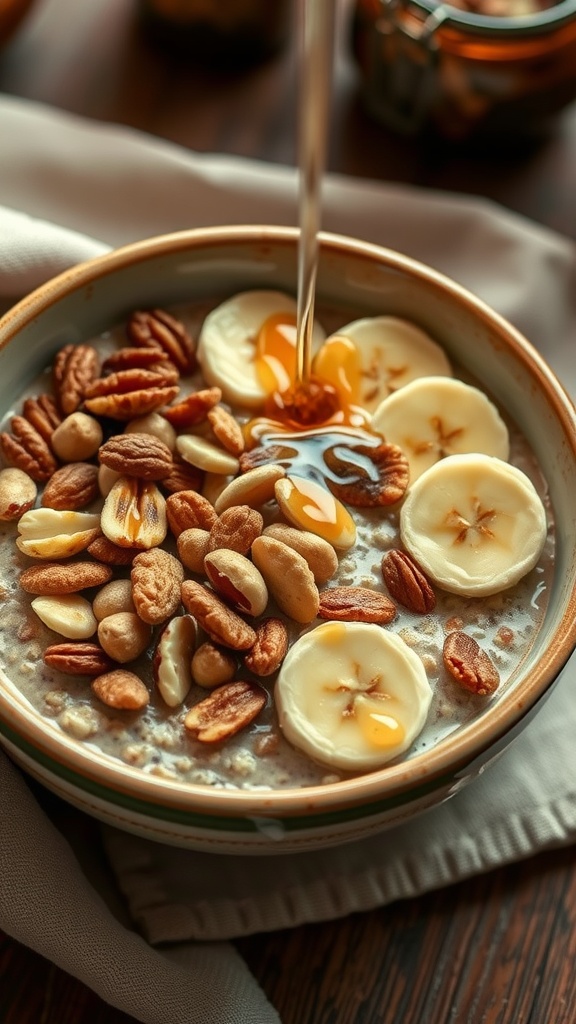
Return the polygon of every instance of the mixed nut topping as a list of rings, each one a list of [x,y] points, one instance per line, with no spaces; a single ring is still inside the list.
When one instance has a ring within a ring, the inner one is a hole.
[[[380,563],[379,586],[338,576],[356,538],[355,509],[398,513],[410,483],[410,459],[403,447],[361,424],[324,424],[318,432],[267,422],[238,411],[219,385],[198,376],[198,344],[181,321],[166,310],[136,311],[126,324],[126,343],[103,358],[93,344],[67,345],[57,352],[52,366],[52,391],[26,398],[0,437],[5,468],[0,471],[0,518],[17,524],[16,546],[26,561],[18,579],[37,618],[59,637],[43,651],[45,665],[67,676],[87,677],[96,701],[115,711],[139,714],[154,700],[173,712],[185,736],[207,748],[217,748],[255,721],[275,702],[274,679],[286,661],[288,680],[301,637],[311,638],[316,627],[331,660],[329,644],[340,645],[342,625],[369,624],[380,631],[404,614],[427,617],[435,613],[436,584],[398,537],[384,552],[374,549],[374,560]],[[405,724],[382,680],[365,682],[359,669],[357,683],[340,686],[353,694],[342,711],[342,720],[361,722],[364,740],[383,752],[408,749],[394,746]],[[479,700],[491,696],[499,685],[499,669],[468,633],[448,628],[442,656],[446,682]],[[260,753],[275,752],[278,721],[257,738]],[[431,702],[417,668],[415,686],[420,720]],[[309,448],[324,431],[321,475]],[[345,770],[348,766],[319,751],[319,761]],[[280,717],[281,730],[298,746],[292,727]],[[153,686],[139,668],[147,658]],[[289,707],[285,692],[277,706]]]

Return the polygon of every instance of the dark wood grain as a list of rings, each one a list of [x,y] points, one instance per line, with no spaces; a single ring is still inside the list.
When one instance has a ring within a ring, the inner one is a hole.
[[[576,1018],[576,877],[572,850],[550,852],[418,899],[341,920],[243,939],[236,945],[287,1024],[526,1024],[572,1024]],[[295,96],[297,80],[294,40],[278,57],[243,74],[209,73],[165,54],[143,37],[134,0],[37,0],[28,19],[0,56],[0,91],[44,103],[90,118],[128,125],[198,151],[235,154],[287,165],[295,162]],[[328,169],[340,173],[486,196],[576,240],[576,104],[566,110],[548,137],[516,149],[502,145],[465,150],[443,144],[397,138],[369,118],[361,102],[356,71],[347,42],[349,0],[343,2],[336,69]],[[0,936],[0,1021],[4,1024],[128,1024],[129,1017],[105,1005],[86,987],[9,938]]]

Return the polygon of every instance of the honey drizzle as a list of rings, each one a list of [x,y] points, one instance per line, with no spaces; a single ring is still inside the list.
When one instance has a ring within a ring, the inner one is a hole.
[[[247,427],[257,429],[259,424],[262,431],[258,436],[257,446],[252,449],[251,464],[261,465],[271,463],[280,465],[287,470],[287,475],[311,479],[324,484],[329,481],[343,485],[352,484],[360,478],[378,481],[378,468],[366,452],[357,449],[375,449],[382,444],[382,436],[361,429],[327,426],[289,433],[266,421],[254,420]],[[326,459],[331,456],[331,466]]]

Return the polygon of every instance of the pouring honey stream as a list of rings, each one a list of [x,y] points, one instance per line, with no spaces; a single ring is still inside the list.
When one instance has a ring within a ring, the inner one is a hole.
[[[321,212],[321,184],[324,167],[335,34],[335,5],[333,0],[317,0],[313,3],[300,2],[300,28],[299,175],[300,183],[297,312],[273,314],[261,325],[256,344],[256,372],[268,396],[262,416],[250,421],[244,430],[248,449],[258,449],[255,459],[278,462],[286,468],[293,485],[292,497],[301,518],[307,514],[312,528],[320,520],[326,532],[332,521],[342,520],[346,513],[331,493],[361,478],[377,485],[380,474],[369,453],[381,445],[383,438],[370,431],[370,414],[358,404],[361,381],[359,357],[354,342],[345,336],[330,336],[313,358],[314,313]]]

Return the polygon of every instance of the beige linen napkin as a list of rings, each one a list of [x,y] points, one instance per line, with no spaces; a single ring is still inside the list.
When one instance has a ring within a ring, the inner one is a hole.
[[[278,1017],[230,946],[218,940],[334,917],[409,897],[576,838],[576,702],[574,695],[576,664],[573,659],[542,710],[497,762],[443,806],[379,836],[318,853],[271,857],[220,857],[161,846],[106,827],[102,831],[112,872],[125,896],[129,922],[120,922],[102,898],[108,892],[103,877],[88,881],[75,854],[44,812],[42,790],[30,790],[20,773],[0,755],[0,926],[90,985],[106,999],[142,1021],[191,1022],[275,1021]],[[8,302],[61,268],[113,246],[160,232],[210,224],[258,222],[292,224],[296,221],[296,176],[292,170],[222,157],[200,156],[125,129],[94,124],[5,97],[0,100],[0,205],[0,298]],[[483,200],[329,176],[325,188],[323,228],[390,246],[428,263],[469,287],[519,327],[543,353],[570,391],[575,394],[576,248],[573,243]],[[65,828],[75,817],[80,826],[83,816],[71,810]],[[130,929],[134,922],[148,943]],[[167,954],[159,943],[173,944]]]

